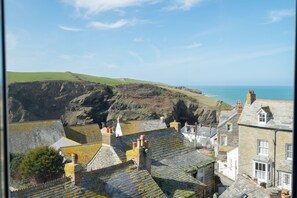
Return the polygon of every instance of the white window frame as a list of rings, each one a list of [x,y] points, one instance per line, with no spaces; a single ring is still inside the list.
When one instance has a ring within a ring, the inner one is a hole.
[[[259,161],[254,161],[253,166],[253,174],[254,178],[257,178],[258,182],[259,183],[263,182],[267,183],[271,181],[272,165],[268,163],[258,162]]]
[[[228,132],[232,132],[232,124],[231,123],[227,123],[226,128]]]
[[[292,175],[291,173],[283,172],[279,172],[278,180],[279,184],[280,189],[281,188],[284,188],[289,190],[291,189],[292,179]]]
[[[257,153],[258,155],[267,156],[269,155],[269,144],[267,140],[259,139],[257,141]]]
[[[258,114],[258,122],[261,124],[266,124],[267,120],[267,113],[265,111],[261,110]]]
[[[292,144],[286,144],[285,146],[286,156],[286,160],[292,160],[293,150]],[[291,149],[289,149],[290,146]]]
[[[228,139],[226,135],[221,135],[220,141],[220,145],[223,146],[227,146],[227,139]],[[225,138],[225,144],[223,144],[223,140],[222,142],[223,138]]]

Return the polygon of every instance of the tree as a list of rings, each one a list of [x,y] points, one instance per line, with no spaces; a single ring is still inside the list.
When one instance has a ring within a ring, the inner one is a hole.
[[[61,176],[64,172],[64,167],[63,158],[57,151],[52,148],[51,148],[45,146],[41,147],[38,147],[32,150],[28,153],[25,156],[20,165],[20,169],[22,177],[25,179],[30,179],[34,178],[35,179],[37,183],[44,182],[55,179]]]
[[[24,154],[18,153],[15,154],[11,153],[10,156],[10,175],[11,177],[16,179],[20,179],[19,176],[19,166],[24,157]]]

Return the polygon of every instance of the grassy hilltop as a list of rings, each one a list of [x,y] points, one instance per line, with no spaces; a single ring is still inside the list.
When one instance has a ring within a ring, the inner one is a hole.
[[[145,84],[157,84],[159,83],[155,83],[146,81],[136,80],[125,78],[114,78],[100,77],[82,74],[78,74],[69,72],[8,72],[8,83],[11,84],[11,83],[24,82],[44,81],[55,80],[77,81],[84,81],[98,83],[106,85],[113,86],[127,84],[134,84],[138,83]]]

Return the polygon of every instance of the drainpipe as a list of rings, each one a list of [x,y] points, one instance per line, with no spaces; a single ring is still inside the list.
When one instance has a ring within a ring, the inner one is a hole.
[[[273,166],[274,164],[273,171],[274,169],[273,174],[273,185],[276,186],[276,180],[275,182],[276,178],[276,136],[277,130],[274,130],[274,141],[273,139],[274,147],[274,161],[273,159],[274,163]]]

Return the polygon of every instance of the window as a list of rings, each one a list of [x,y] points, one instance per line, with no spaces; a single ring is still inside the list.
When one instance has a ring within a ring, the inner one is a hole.
[[[259,122],[260,123],[266,123],[266,113],[264,112],[260,112],[258,116]]]
[[[257,162],[254,162],[254,177],[258,179],[261,182],[265,182],[270,181],[271,177],[271,165],[269,164]]]
[[[290,173],[280,172],[279,173],[279,180],[278,178],[279,182],[279,186],[283,187],[284,188],[290,188],[291,184],[291,175]]]
[[[205,169],[204,168],[200,168],[199,170],[198,168],[197,174],[197,178],[200,182],[204,183],[205,181]]]
[[[269,150],[269,148],[268,141],[264,140],[258,140],[257,143],[257,147],[258,155],[263,155],[268,156]]]
[[[227,131],[230,132],[232,131],[232,124],[228,123],[226,127],[227,127]]]
[[[292,150],[293,152],[292,144],[286,144],[286,159],[288,160],[292,160]]]
[[[226,146],[227,144],[227,136],[221,136],[221,146]]]

